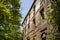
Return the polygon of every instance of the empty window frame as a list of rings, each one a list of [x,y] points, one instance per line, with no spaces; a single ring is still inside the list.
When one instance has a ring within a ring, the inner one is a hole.
[[[44,8],[42,8],[41,12],[40,10],[40,14],[43,20],[44,18],[45,20],[44,13]]]

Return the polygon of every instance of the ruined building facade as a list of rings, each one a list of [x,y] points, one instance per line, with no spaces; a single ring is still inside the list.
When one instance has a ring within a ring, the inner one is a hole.
[[[45,40],[48,36],[49,38],[49,36],[51,33],[53,29],[54,28],[50,25],[49,24],[50,20],[47,20],[46,18],[48,15],[48,13],[51,9],[48,7],[52,4],[51,3],[50,1],[52,0],[34,0],[34,1],[31,7],[24,20],[22,24],[23,26],[23,40]]]

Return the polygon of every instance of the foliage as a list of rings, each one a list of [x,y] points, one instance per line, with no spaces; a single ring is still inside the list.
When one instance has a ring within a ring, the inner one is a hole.
[[[53,10],[49,12],[48,20],[49,19],[50,20],[50,24],[56,29],[58,29],[56,31],[57,33],[60,32],[60,0],[52,0],[51,2],[51,6],[49,7]],[[55,37],[56,37],[56,36],[55,35]],[[60,37],[60,36],[59,35],[59,37]],[[56,40],[57,40],[57,39],[56,38]]]
[[[52,0],[51,3],[52,3],[50,7],[50,8],[53,10],[49,12],[49,14],[48,18],[50,19],[51,23],[54,27],[59,27],[60,25],[60,21],[59,23],[60,19],[60,0]]]
[[[30,40],[33,40],[33,36],[30,36]]]
[[[34,36],[33,37],[32,35],[28,37],[27,40],[36,40]]]
[[[0,0],[0,40],[21,40],[22,34],[21,36],[20,27],[21,14],[19,13],[19,9],[21,5],[21,2],[18,0]]]
[[[55,40],[55,36],[54,35],[56,34],[52,33],[45,39],[48,40]]]

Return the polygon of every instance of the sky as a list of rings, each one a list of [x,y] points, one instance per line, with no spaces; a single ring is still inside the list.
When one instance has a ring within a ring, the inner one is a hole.
[[[22,3],[21,8],[21,12],[23,17],[22,22],[24,19],[24,18],[28,12],[34,0],[21,0]]]

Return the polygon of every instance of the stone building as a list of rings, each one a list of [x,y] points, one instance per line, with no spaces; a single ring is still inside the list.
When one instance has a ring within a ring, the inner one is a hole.
[[[48,13],[51,9],[48,7],[51,5],[50,1],[52,0],[34,0],[34,1],[31,7],[24,20],[22,24],[23,26],[23,40],[45,40],[48,36],[49,38],[49,36],[53,29],[54,28],[50,25],[49,24],[50,21],[45,18],[48,16]]]

